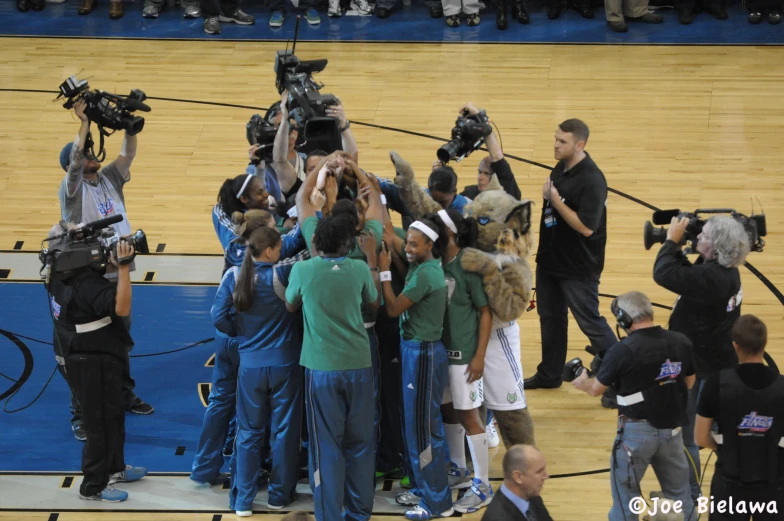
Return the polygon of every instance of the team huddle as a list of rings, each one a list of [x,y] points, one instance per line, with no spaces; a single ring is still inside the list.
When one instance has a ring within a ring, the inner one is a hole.
[[[492,410],[505,444],[533,443],[533,425],[525,404],[517,319],[529,302],[532,274],[525,259],[531,246],[530,204],[508,194],[520,194],[512,174],[495,176],[473,201],[456,194],[454,170],[447,167],[435,168],[430,179],[453,177],[450,187],[431,182],[427,191],[417,185],[410,165],[394,152],[391,156],[397,174],[394,183],[362,171],[351,154],[315,152],[291,161],[298,177],[290,207],[284,214],[285,198],[270,197],[265,176],[245,174],[224,182],[212,218],[225,252],[226,268],[211,311],[220,344],[216,352],[213,387],[191,479],[201,484],[218,480],[224,452],[232,452],[230,506],[240,516],[250,516],[264,467],[268,468],[268,508],[279,510],[295,501],[298,475],[304,453],[318,520],[358,519],[372,516],[376,473],[385,471],[379,455],[390,447],[379,447],[381,425],[399,425],[400,461],[409,490],[396,496],[408,519],[425,519],[480,510],[492,500],[484,409]],[[406,230],[392,225],[389,209],[403,202],[411,218]],[[383,382],[401,382],[395,391],[398,409],[393,411],[395,400],[381,400]],[[451,489],[470,489],[453,504]],[[467,465],[466,444],[472,461],[473,474]],[[224,443],[234,435],[234,445],[224,450]],[[236,391],[236,413],[230,404]]]

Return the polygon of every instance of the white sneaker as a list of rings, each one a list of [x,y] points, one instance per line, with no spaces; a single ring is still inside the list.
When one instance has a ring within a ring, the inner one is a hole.
[[[499,446],[500,442],[500,438],[497,431],[496,426],[496,422],[494,418],[489,425],[487,425],[486,429],[488,448],[495,448]]]
[[[235,513],[237,517],[251,517],[253,513],[252,511],[236,511]]]
[[[330,17],[341,17],[343,13],[340,3],[340,0],[329,0],[328,15]]]
[[[357,12],[361,15],[369,15],[372,13],[372,9],[369,4],[367,0],[351,0],[350,7],[353,10]]]

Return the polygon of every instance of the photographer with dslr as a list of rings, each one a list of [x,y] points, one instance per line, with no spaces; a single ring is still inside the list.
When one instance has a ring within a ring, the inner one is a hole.
[[[687,478],[689,472],[680,428],[686,423],[687,389],[694,385],[694,359],[689,341],[684,335],[663,329],[655,324],[652,304],[645,294],[634,291],[619,296],[612,302],[611,309],[622,329],[629,335],[606,351],[596,377],[590,377],[577,359],[567,364],[564,370],[564,380],[572,379],[574,387],[594,397],[599,396],[611,385],[617,386],[618,418],[618,433],[612,453],[611,472],[613,505],[609,513],[609,521],[622,521],[638,518],[638,514],[630,512],[631,499],[642,495],[640,485],[648,466],[652,466],[662,488],[663,496],[680,502],[685,521],[697,519],[697,513],[691,500]],[[575,379],[575,371],[581,371]]]
[[[81,123],[76,140],[63,148],[60,155],[60,165],[67,172],[59,190],[60,207],[63,220],[75,224],[95,221],[120,214],[124,219],[112,226],[119,236],[131,236],[131,229],[126,212],[123,190],[125,183],[130,182],[130,167],[136,154],[137,136],[126,132],[121,151],[115,160],[103,167],[98,161],[87,159],[84,150],[88,137],[90,121],[85,112],[87,105],[83,99],[79,99],[73,104],[74,112]],[[128,408],[132,412],[145,415],[153,412],[153,408],[134,394],[135,383],[130,374],[130,361],[126,353],[126,361],[123,373],[123,388],[127,398]],[[105,276],[111,280],[116,280],[117,274],[110,268]],[[130,314],[124,318],[129,329],[131,318]],[[129,267],[130,272],[135,270],[135,264],[131,263]],[[132,342],[128,347],[128,353],[134,347]]]
[[[700,497],[699,476],[700,461],[699,448],[694,441],[694,420],[700,391],[707,377],[737,364],[737,357],[733,348],[731,336],[732,325],[740,315],[743,296],[739,269],[750,249],[749,238],[743,225],[731,217],[715,216],[707,220],[697,238],[696,249],[700,256],[693,265],[681,250],[682,239],[690,224],[690,219],[674,217],[667,232],[667,239],[658,252],[653,271],[654,282],[679,295],[669,320],[669,330],[682,333],[690,339],[694,347],[697,379],[696,384],[689,392],[688,422],[684,427],[684,443],[691,458],[690,480],[693,499]]]
[[[489,155],[481,160],[478,168],[477,185],[466,186],[460,195],[472,200],[476,198],[486,187],[495,173],[499,181],[505,192],[517,199],[521,199],[521,193],[514,177],[511,167],[504,157],[503,152],[495,133],[491,132],[485,139],[485,143]],[[473,103],[469,102],[459,112],[467,111],[470,116],[477,116],[483,111],[476,107]],[[444,166],[439,159],[434,166]]]
[[[103,269],[88,265],[65,271],[57,270],[58,255],[54,254],[47,262],[50,268],[47,285],[54,322],[65,329],[75,331],[65,349],[69,353],[65,359],[66,370],[82,409],[83,423],[86,439],[82,459],[83,480],[80,489],[80,498],[88,500],[118,502],[127,500],[128,494],[113,487],[113,483],[137,481],[147,474],[146,468],[125,466],[124,459],[125,423],[125,399],[123,391],[123,376],[128,349],[133,343],[123,319],[131,314],[131,288],[129,266],[135,253],[132,246],[122,239],[111,255],[111,265],[117,268],[117,285],[104,278]]]

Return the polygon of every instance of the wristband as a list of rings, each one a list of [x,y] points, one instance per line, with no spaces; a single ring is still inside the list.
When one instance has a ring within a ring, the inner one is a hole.
[[[391,282],[392,278],[391,275],[391,271],[382,271],[384,272],[380,272],[380,282],[389,281]]]
[[[387,200],[384,194],[381,194],[380,197],[382,205],[385,205],[386,207],[387,201]]]

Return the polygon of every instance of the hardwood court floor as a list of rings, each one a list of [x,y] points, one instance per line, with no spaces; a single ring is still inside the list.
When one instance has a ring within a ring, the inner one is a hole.
[[[592,132],[587,149],[602,168],[610,186],[661,208],[728,207],[750,213],[750,198],[759,196],[768,217],[767,251],[750,255],[749,261],[775,284],[784,282],[782,159],[780,150],[784,124],[784,50],[777,48],[508,45],[430,45],[301,43],[296,50],[301,59],[327,57],[331,62],[318,79],[326,83],[325,91],[341,96],[359,144],[361,166],[380,175],[393,176],[387,153],[392,148],[411,160],[423,182],[440,142],[360,125],[364,122],[447,137],[462,103],[470,100],[485,108],[500,129],[506,153],[552,165],[552,136],[558,122],[575,116],[586,121]],[[0,51],[0,88],[55,90],[66,77],[84,70],[93,87],[122,94],[139,87],[151,97],[187,99],[265,107],[277,99],[272,72],[274,51],[284,45],[260,43],[34,39],[4,39]],[[244,127],[252,110],[152,100],[126,196],[132,227],[145,229],[152,245],[166,243],[166,253],[220,252],[209,215],[222,180],[242,173],[247,163]],[[57,190],[63,174],[58,164],[59,148],[75,134],[79,123],[47,94],[0,91],[0,249],[11,249],[18,240],[32,251],[58,218]],[[608,468],[615,413],[601,409],[598,402],[566,386],[558,390],[527,392],[538,443],[547,457],[551,475]],[[644,251],[641,230],[651,211],[612,193],[608,201],[609,239],[601,292],[614,295],[632,289],[644,290],[655,301],[669,306],[675,298],[650,280],[655,251]],[[611,503],[608,474],[548,480],[543,493],[554,519],[570,521],[604,520]],[[759,314],[770,328],[770,352],[784,363],[782,307],[773,294],[749,272],[743,269],[744,312]],[[540,358],[538,321],[534,311],[520,318],[525,375],[532,375]],[[535,201],[538,221],[545,170],[521,162],[511,162],[523,195]],[[59,520],[210,520],[212,515],[107,514],[62,513]],[[473,183],[480,153],[456,166],[462,185]],[[572,321],[569,356],[582,356],[586,341]],[[5,513],[0,519],[48,519],[48,514]],[[109,158],[119,152],[120,136],[108,140]],[[493,458],[493,476],[500,476],[501,450]],[[643,490],[658,488],[649,471]],[[609,316],[609,299],[602,300],[602,311]],[[666,321],[667,311],[657,310],[659,322]]]

